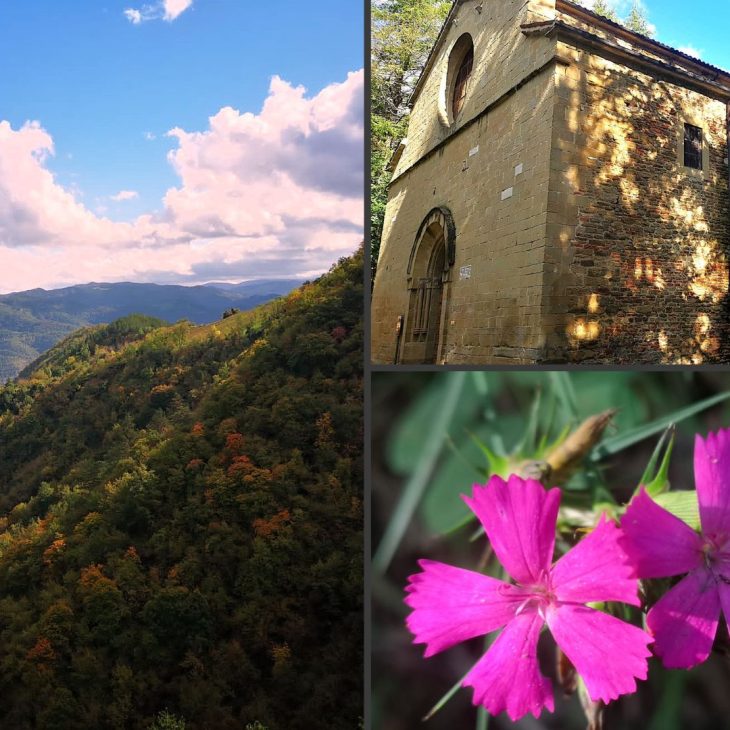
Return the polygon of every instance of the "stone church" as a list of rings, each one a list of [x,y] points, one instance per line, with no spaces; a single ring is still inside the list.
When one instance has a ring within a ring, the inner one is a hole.
[[[579,363],[701,363],[730,361],[727,258],[730,253],[730,207],[728,161],[730,122],[730,73],[626,29],[567,0],[455,0],[413,95],[409,132],[391,161],[393,172],[372,299],[372,358],[374,363],[474,364]]]

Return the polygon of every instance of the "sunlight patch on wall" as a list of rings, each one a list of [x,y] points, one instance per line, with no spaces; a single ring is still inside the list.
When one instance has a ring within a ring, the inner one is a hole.
[[[583,343],[597,340],[600,335],[601,330],[601,326],[598,321],[592,320],[588,320],[584,318],[577,318],[567,327],[567,333],[573,347]]]
[[[727,294],[729,286],[729,276],[728,265],[724,257],[717,254],[719,247],[716,241],[710,242],[701,241],[695,244],[695,249],[688,272],[689,278],[688,290],[700,301],[711,301],[718,304]]]

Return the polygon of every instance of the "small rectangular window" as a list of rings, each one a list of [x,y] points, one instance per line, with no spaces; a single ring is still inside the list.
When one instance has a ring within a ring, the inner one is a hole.
[[[702,129],[690,124],[685,124],[684,139],[684,163],[685,167],[701,170],[703,169],[702,156],[703,158],[703,134]]]

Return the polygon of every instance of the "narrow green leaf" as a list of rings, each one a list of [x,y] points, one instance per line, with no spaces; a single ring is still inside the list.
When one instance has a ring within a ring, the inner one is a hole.
[[[464,467],[478,475],[482,476],[489,473],[489,458],[487,457],[488,462],[486,470],[484,467],[470,461],[465,455],[459,445],[456,444],[452,438],[448,436],[445,441],[445,446],[451,454],[453,458],[461,462]]]
[[[445,536],[447,536],[459,531],[473,522],[477,518],[471,511],[462,518],[459,522],[455,523],[452,527],[445,530],[442,534]]]
[[[474,371],[470,373],[474,380],[477,392],[480,397],[485,398],[489,392],[489,387],[486,373],[482,371]]]
[[[473,514],[458,495],[468,492],[474,483],[484,483],[491,475],[496,474],[506,478],[512,470],[510,459],[495,452],[486,445],[485,441],[493,431],[494,427],[483,423],[476,433],[467,431],[468,439],[459,443],[448,442],[449,447],[432,475],[420,505],[420,515],[429,531],[444,535],[453,533],[471,522]]]
[[[487,373],[480,371],[472,371],[471,375],[474,381],[477,396],[484,404],[483,417],[485,421],[493,421],[496,417],[496,413],[492,401],[489,397],[490,387]],[[490,373],[493,379],[498,374]]]
[[[487,475],[498,474],[504,476],[504,472],[509,465],[509,459],[505,456],[499,455],[492,450],[474,433],[468,432],[470,437],[487,459]]]
[[[451,420],[454,416],[466,378],[467,372],[449,373],[448,383],[441,410],[435,417],[423,446],[423,454],[414,473],[408,480],[398,503],[373,558],[372,565],[375,572],[381,574],[385,573],[412,519],[441,454]]]
[[[558,401],[566,412],[567,420],[574,421],[578,420],[578,412],[577,399],[571,378],[570,373],[566,371],[550,371],[548,374],[552,387],[554,393]]]
[[[539,411],[541,400],[541,391],[538,387],[530,411],[528,422],[522,439],[515,452],[528,456],[532,456],[536,450],[538,425],[539,419]]]
[[[662,417],[642,426],[628,430],[624,433],[605,440],[594,449],[591,455],[592,460],[597,461],[609,456],[620,452],[629,447],[666,429],[671,423],[678,423],[694,415],[710,408],[730,398],[730,392],[725,392],[684,408]]]
[[[427,437],[429,427],[437,416],[444,398],[447,383],[445,378],[434,378],[420,393],[414,401],[413,405],[400,415],[390,432],[389,438],[386,446],[386,456],[389,468],[396,474],[406,477],[412,474],[416,469],[421,457],[421,449]]]
[[[688,675],[686,671],[677,670],[665,673],[661,698],[657,705],[648,730],[680,730],[682,724],[681,720],[685,691],[686,680]]]
[[[700,528],[699,508],[696,490],[685,490],[684,491],[666,492],[655,497],[654,501],[668,511],[673,514],[696,530]]]
[[[653,480],[657,463],[663,447],[670,432],[674,433],[674,424],[671,424],[663,433],[656,446],[634,493],[637,494],[641,486],[649,483]]]
[[[489,717],[487,710],[482,706],[480,705],[477,712],[476,730],[487,730]]]
[[[431,709],[422,719],[424,722],[430,719],[447,704],[448,701],[454,696],[461,686],[464,680],[469,673],[468,671],[457,683],[453,685],[435,705]]]
[[[653,480],[645,485],[646,489],[650,496],[655,497],[664,492],[668,491],[670,485],[668,475],[669,464],[671,457],[675,440],[674,432],[672,430],[672,435],[666,450],[658,472]]]

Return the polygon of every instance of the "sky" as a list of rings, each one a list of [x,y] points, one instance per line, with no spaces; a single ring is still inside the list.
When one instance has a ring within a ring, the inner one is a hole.
[[[661,42],[697,57],[708,63],[730,71],[730,45],[727,39],[727,31],[730,26],[730,0],[693,0],[689,6],[685,0],[639,0],[642,5],[655,32],[655,38]],[[632,0],[607,0],[616,9],[620,17],[625,17],[631,9]],[[585,6],[592,6],[593,0],[585,0]]]
[[[207,282],[314,276],[356,249],[363,236],[363,3],[359,0],[279,0],[275,3],[246,0],[6,0],[0,3],[0,226],[0,293],[39,287],[50,288],[94,281],[129,281],[194,284]]]

